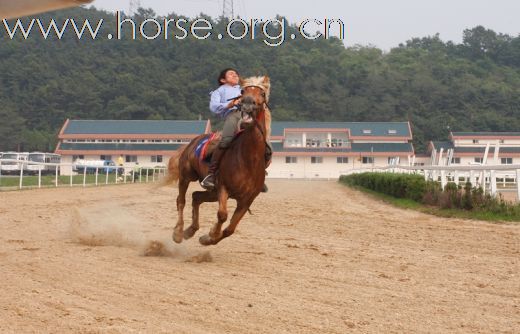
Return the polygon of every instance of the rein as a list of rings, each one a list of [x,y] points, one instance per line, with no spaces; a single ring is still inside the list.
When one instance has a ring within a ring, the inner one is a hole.
[[[270,110],[272,110],[267,102],[266,93],[264,88],[260,86],[256,85],[249,85],[244,87],[243,88],[243,89],[253,87],[258,88],[263,92],[264,96],[264,101],[261,107],[266,107]],[[262,129],[259,124],[258,119],[254,122],[256,127],[260,132],[264,140],[264,143],[266,140],[266,135]],[[242,113],[242,118],[243,116],[243,112],[241,106],[241,104],[238,105],[238,111],[239,109]],[[235,100],[242,97],[243,95],[242,93],[241,95],[229,100]],[[265,108],[264,109],[264,118],[265,116]]]

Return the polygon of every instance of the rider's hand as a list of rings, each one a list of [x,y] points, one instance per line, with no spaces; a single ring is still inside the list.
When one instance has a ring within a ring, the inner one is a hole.
[[[227,107],[229,109],[235,106],[240,103],[240,99],[235,99],[231,101],[230,102]]]

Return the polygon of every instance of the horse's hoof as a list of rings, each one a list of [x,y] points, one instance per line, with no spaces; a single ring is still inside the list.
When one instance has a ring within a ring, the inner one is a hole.
[[[174,232],[172,236],[172,238],[174,242],[179,244],[180,243],[181,243],[183,239],[183,235],[180,233],[178,233]]]
[[[204,235],[199,238],[200,245],[201,244],[205,246],[213,245],[214,243],[212,238],[208,235]]]
[[[197,230],[194,229],[190,227],[191,228],[188,228],[184,231],[183,236],[185,240],[187,240],[193,237]]]

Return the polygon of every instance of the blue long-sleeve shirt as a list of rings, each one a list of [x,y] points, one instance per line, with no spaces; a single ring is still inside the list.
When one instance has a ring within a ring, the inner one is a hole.
[[[231,101],[229,100],[241,95],[241,89],[239,85],[234,86],[226,85],[221,85],[219,88],[211,92],[211,95],[209,107],[211,112],[216,114],[223,118],[224,118],[232,111],[236,110],[236,106],[229,109],[227,106]]]

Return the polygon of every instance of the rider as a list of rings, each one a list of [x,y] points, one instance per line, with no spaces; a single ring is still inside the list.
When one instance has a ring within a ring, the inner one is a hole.
[[[240,102],[240,98],[233,99],[241,95],[241,89],[239,83],[239,75],[238,71],[232,68],[225,68],[219,75],[218,80],[219,88],[212,92],[209,106],[211,111],[225,120],[222,132],[222,137],[217,148],[213,153],[211,162],[209,168],[208,174],[201,184],[204,188],[215,188],[215,174],[223,154],[231,142],[238,126],[241,116],[238,110],[237,106]]]
[[[232,141],[242,117],[237,107],[240,102],[241,88],[239,84],[240,79],[238,71],[232,68],[227,68],[220,72],[218,79],[219,88],[211,93],[210,106],[210,111],[225,119],[220,141],[218,146],[212,154],[212,158],[210,164],[208,174],[201,183],[201,186],[207,189],[211,189],[215,187],[215,174],[217,170],[224,152],[229,146]],[[264,184],[262,192],[267,192],[267,186]]]

